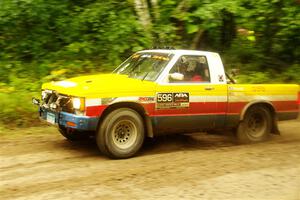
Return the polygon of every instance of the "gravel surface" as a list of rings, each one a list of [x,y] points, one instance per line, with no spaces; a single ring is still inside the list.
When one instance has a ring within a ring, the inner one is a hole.
[[[0,199],[24,199],[29,200],[48,199],[194,199],[239,200],[243,199],[280,200],[300,200],[300,120],[279,123],[282,136],[274,135],[269,142],[249,145],[236,145],[231,137],[227,135],[210,135],[203,133],[199,133],[191,135],[174,135],[157,138],[151,142],[147,142],[137,157],[124,160],[112,160],[105,157],[98,152],[95,142],[91,140],[76,142],[69,142],[62,137],[55,128],[45,127],[11,130],[7,131],[2,129],[0,136]]]

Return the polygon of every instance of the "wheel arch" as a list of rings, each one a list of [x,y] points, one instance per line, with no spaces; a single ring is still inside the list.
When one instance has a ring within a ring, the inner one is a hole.
[[[110,105],[105,109],[100,117],[98,127],[100,126],[106,116],[111,112],[117,109],[122,108],[129,108],[134,110],[138,113],[139,113],[143,120],[145,126],[146,136],[151,137],[153,137],[153,132],[152,123],[150,118],[146,111],[142,105],[136,102],[118,102]]]
[[[260,101],[254,101],[247,104],[243,109],[240,116],[240,120],[241,122],[244,118],[247,112],[251,107],[258,106],[262,106],[268,109],[270,112],[272,119],[272,124],[271,133],[276,134],[280,134],[278,127],[277,120],[277,116],[276,111],[274,106],[271,102],[263,100],[258,100]]]

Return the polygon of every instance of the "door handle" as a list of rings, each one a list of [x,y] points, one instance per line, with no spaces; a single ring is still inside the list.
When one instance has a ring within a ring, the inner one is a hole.
[[[216,88],[209,86],[204,88],[206,90],[214,90]]]

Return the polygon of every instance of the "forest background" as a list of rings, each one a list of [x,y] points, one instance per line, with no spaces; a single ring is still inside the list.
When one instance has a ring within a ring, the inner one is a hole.
[[[35,124],[37,120],[37,108],[31,105],[31,96],[40,96],[40,88],[42,83],[84,74],[98,73],[111,71],[133,52],[158,46],[171,46],[177,49],[191,49],[213,51],[219,52],[225,64],[226,70],[239,69],[240,74],[237,78],[240,83],[300,83],[299,47],[300,43],[300,0],[148,0],[105,0],[0,0],[0,125],[26,126]]]

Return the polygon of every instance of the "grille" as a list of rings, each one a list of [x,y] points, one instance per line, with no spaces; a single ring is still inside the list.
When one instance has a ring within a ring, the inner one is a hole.
[[[49,109],[56,112],[60,112],[61,111],[70,113],[74,113],[75,111],[73,108],[72,104],[72,100],[71,97],[64,95],[59,94],[54,91],[43,91],[42,96],[42,107]]]

